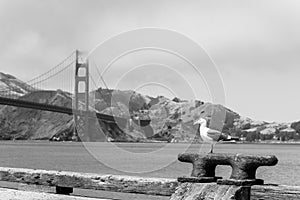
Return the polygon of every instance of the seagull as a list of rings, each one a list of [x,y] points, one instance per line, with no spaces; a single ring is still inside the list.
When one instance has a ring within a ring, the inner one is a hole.
[[[194,125],[199,124],[200,124],[198,129],[196,130],[200,129],[200,135],[202,139],[206,142],[212,143],[211,144],[211,149],[210,153],[213,153],[213,146],[219,141],[237,141],[240,139],[237,137],[233,137],[227,134],[221,132],[217,130],[211,129],[207,127],[207,122],[204,118],[200,118],[194,122]]]

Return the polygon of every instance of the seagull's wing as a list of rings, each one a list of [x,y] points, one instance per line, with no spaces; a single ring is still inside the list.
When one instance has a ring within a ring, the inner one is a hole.
[[[241,139],[238,137],[234,137],[224,133],[223,132],[220,136],[219,140],[229,141],[232,140],[238,141]]]
[[[229,140],[232,138],[228,135],[229,134],[221,133],[219,140],[226,140],[224,141]]]
[[[218,141],[220,137],[222,134],[220,131],[212,129],[208,129],[207,132],[207,136],[211,138],[215,141]]]

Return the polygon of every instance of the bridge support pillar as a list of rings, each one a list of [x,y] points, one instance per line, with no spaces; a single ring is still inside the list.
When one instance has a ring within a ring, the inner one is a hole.
[[[90,140],[89,135],[89,65],[87,60],[84,62],[80,63],[79,60],[79,51],[76,50],[76,54],[75,83],[75,96],[73,108],[78,111],[80,112],[78,113],[74,113],[75,130],[74,131],[73,140],[77,141],[81,140],[88,141]]]

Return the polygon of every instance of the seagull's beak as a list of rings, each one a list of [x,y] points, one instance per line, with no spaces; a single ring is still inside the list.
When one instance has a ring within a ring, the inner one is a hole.
[[[198,120],[197,122],[196,120],[193,125],[199,124]]]

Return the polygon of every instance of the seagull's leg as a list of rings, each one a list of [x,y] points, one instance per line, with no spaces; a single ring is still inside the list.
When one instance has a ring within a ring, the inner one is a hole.
[[[211,145],[211,149],[210,153],[213,153],[213,142]]]

